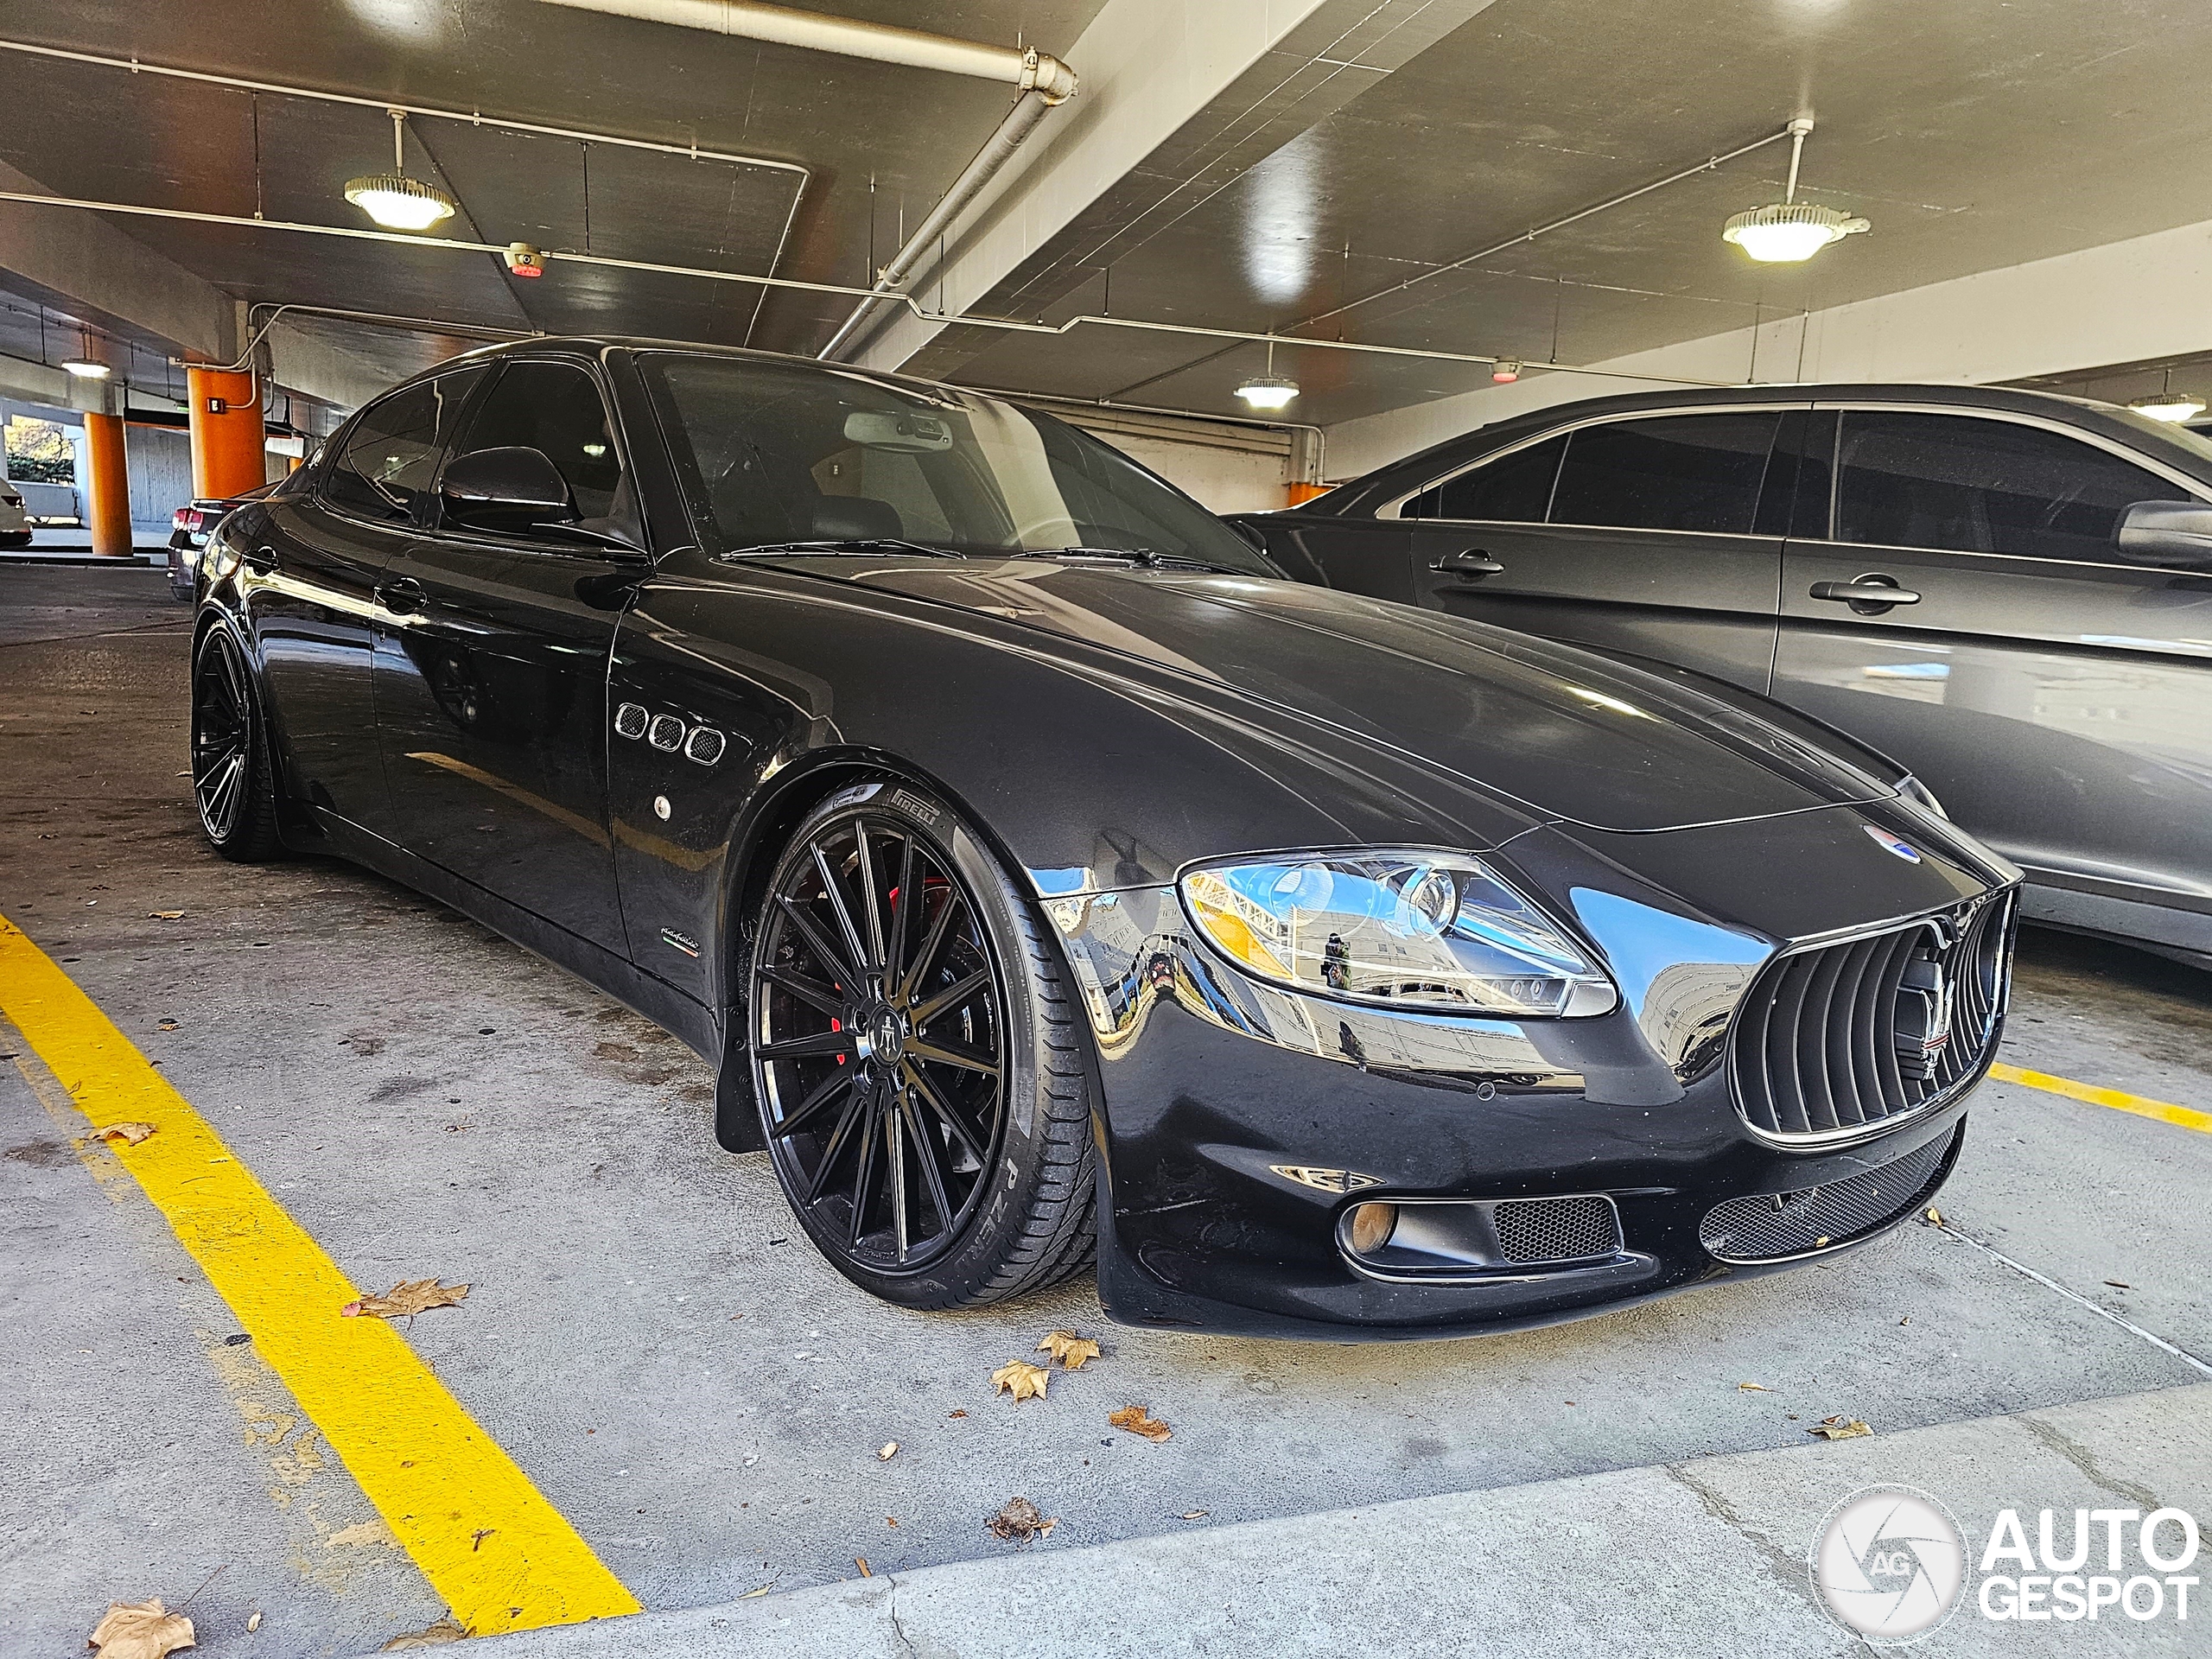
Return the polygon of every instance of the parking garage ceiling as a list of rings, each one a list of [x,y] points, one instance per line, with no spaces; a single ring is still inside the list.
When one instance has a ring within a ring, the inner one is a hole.
[[[1147,156],[1120,178],[1108,216],[1077,217],[969,309],[1055,321],[1083,312],[1579,364],[2202,219],[2212,114],[2181,94],[2212,67],[2212,10],[2181,0],[1959,0],[1934,12],[1914,0],[1462,0],[1395,7],[1453,23],[1403,63],[1301,105],[1204,178]],[[188,0],[59,0],[10,12],[0,35],[25,42],[485,116],[487,122],[411,121],[409,162],[460,204],[444,235],[830,283],[864,283],[1007,113],[1007,86],[522,0],[267,0],[211,9]],[[86,64],[0,54],[8,89],[0,159],[59,194],[339,226],[363,222],[340,194],[347,177],[389,164],[391,129],[379,109],[245,92]],[[240,300],[372,308],[497,329],[640,333],[815,352],[851,308],[849,299],[566,264],[533,282],[511,276],[496,257],[220,226],[117,219],[118,226]],[[1264,346],[1084,327],[1054,338],[962,327],[942,331],[908,366],[970,383],[1236,414],[1236,384],[1263,368]],[[1466,268],[1431,276],[1472,251],[1774,132],[1802,107],[1817,111],[1802,196],[1872,218],[1875,227],[1800,267],[1755,267],[1717,236],[1727,214],[1780,196],[1789,147],[1778,143]],[[1487,379],[1482,365],[1284,348],[1276,356],[1306,387],[1296,417],[1326,423],[1465,390]],[[1068,55],[1106,0],[825,0],[815,10]],[[759,165],[513,133],[500,117],[726,152]],[[351,343],[397,376],[446,346],[359,330]],[[1747,377],[1789,378],[1792,364],[1745,362]],[[1082,143],[1067,120],[1036,143]]]

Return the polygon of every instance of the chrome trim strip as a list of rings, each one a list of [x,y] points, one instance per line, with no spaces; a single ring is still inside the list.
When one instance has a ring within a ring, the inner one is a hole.
[[[1370,515],[1378,520],[1401,521],[1403,504],[1418,495],[1561,434],[1600,425],[1688,415],[1802,410],[1816,406],[1809,399],[1703,404],[1627,410],[1592,417],[1569,418],[1470,462],[1460,462],[1419,486],[1378,505]],[[1529,521],[1495,520],[1414,519],[1403,522],[1446,524],[1477,523],[1523,524]],[[1547,520],[1543,527],[1623,530],[1634,527],[1550,525]],[[1707,532],[1672,531],[1652,533],[1703,534]],[[1747,539],[1777,540],[1780,537],[1759,537]]]

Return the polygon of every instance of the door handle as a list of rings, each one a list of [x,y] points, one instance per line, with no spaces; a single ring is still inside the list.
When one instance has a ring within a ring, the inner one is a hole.
[[[1505,567],[1480,549],[1468,549],[1444,556],[1430,564],[1428,569],[1434,573],[1466,578],[1476,578],[1503,573]]]
[[[1894,606],[1920,603],[1922,594],[1902,587],[1892,577],[1872,574],[1846,582],[1824,581],[1814,583],[1809,591],[1811,599],[1847,604],[1860,614],[1876,614]]]
[[[410,577],[404,577],[376,588],[372,596],[377,603],[390,613],[397,615],[416,614],[426,607],[429,601],[428,592],[419,582]]]

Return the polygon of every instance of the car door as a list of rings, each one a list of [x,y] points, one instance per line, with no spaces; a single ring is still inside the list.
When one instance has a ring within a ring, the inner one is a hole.
[[[416,531],[440,443],[450,436],[455,411],[482,372],[474,366],[404,387],[367,407],[341,436],[311,496],[285,496],[271,503],[239,549],[245,564],[241,588],[273,715],[291,766],[290,791],[321,810],[379,835],[390,830],[386,788],[373,734],[372,676],[375,636],[373,590],[385,567],[404,550]]]
[[[1671,663],[1764,691],[1771,665],[1785,504],[1763,509],[1763,493],[1786,418],[1802,416],[1777,404],[1611,417],[1529,440],[1385,508],[1408,533],[1416,596],[1427,607],[1572,643]]]
[[[592,367],[582,359],[528,358],[505,362],[470,409],[445,463],[479,450],[519,446],[540,450],[563,475],[582,518],[578,530],[474,523],[460,503],[441,499],[435,524],[390,563],[378,586],[379,632],[376,683],[377,734],[392,795],[397,839],[411,851],[499,897],[618,954],[626,954],[606,811],[607,671],[617,619],[651,564],[642,551],[619,435]]]
[[[2044,887],[2212,912],[2212,575],[2127,564],[2113,556],[2120,517],[2135,501],[2196,499],[2200,493],[2144,454],[2033,417],[1900,406],[1844,408],[1834,418],[1834,467],[1808,463],[1832,502],[1787,549],[1775,695],[1867,741],[1914,770],[1961,823],[2022,864]],[[2068,903],[2044,899],[2041,913],[2098,925]]]

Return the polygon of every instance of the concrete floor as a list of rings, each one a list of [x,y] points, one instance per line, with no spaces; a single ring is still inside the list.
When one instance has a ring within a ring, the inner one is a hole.
[[[1805,1443],[1805,1424],[1839,1412],[1891,1432],[2202,1381],[2187,1363],[2094,1311],[2106,1307],[2195,1355],[2212,1357],[2212,1296],[2200,1257],[2212,1211],[2212,1137],[2004,1084],[1986,1087],[1943,1209],[1958,1230],[2056,1281],[2055,1291],[1946,1232],[1914,1226],[1836,1266],[1730,1286],[1548,1332],[1461,1343],[1345,1348],[1204,1338],[1105,1326],[1089,1283],[982,1314],[913,1315],[868,1300],[818,1260],[791,1224],[762,1157],[724,1155],[711,1140],[707,1070],[677,1044],[587,987],[454,914],[353,868],[310,861],[242,869],[201,849],[183,769],[186,619],[156,571],[0,568],[0,909],[67,968],[360,1286],[437,1274],[476,1287],[465,1307],[422,1315],[410,1342],[650,1610],[859,1576],[995,1554],[982,1522],[1015,1493],[1060,1519],[1042,1550]],[[10,1653],[74,1652],[110,1599],[180,1600],[222,1566],[193,1607],[203,1653],[318,1656],[365,1650],[442,1611],[334,1458],[270,1430],[293,1410],[151,1207],[104,1154],[72,1150],[82,1121],[0,1063],[0,1623]],[[2202,1108],[2212,1105],[2212,976],[2118,948],[2031,932],[2005,1058],[2015,1065]],[[988,1374],[1058,1325],[1098,1336],[1105,1357],[1021,1406],[990,1395]],[[1109,1429],[1105,1413],[1141,1401],[1176,1432],[1157,1446]]]

